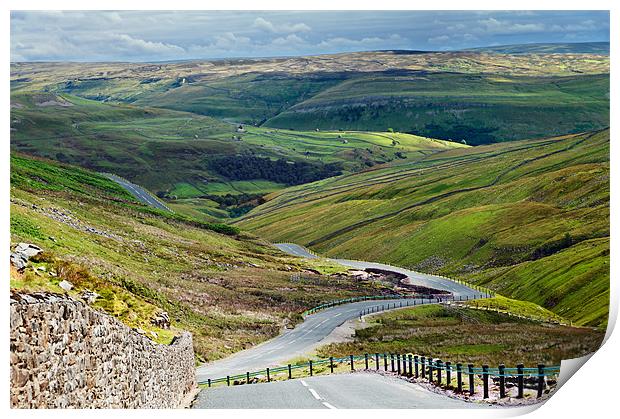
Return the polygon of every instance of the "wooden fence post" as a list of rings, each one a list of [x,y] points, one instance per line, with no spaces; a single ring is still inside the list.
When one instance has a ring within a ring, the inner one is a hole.
[[[400,375],[401,375],[401,355],[399,354],[397,354],[397,358],[396,362],[397,366],[397,374]]]
[[[412,354],[409,354],[408,357],[408,374],[406,374],[410,377],[412,377],[413,373],[412,367],[412,361],[413,357]]]
[[[498,368],[499,372],[499,390],[500,394],[499,397],[502,398],[506,397],[505,386],[505,366],[504,364],[500,364]]]
[[[310,376],[313,376],[313,364],[311,360],[309,362],[309,372]]]
[[[414,362],[415,376],[416,380],[419,376],[419,372],[418,357],[417,355],[416,355],[412,358],[414,358]]]
[[[208,379],[208,387],[211,387],[211,379]]]
[[[227,385],[230,386],[230,376],[227,376]]]
[[[250,384],[250,373],[248,372],[246,372],[246,384]]]
[[[462,365],[461,363],[457,363],[456,367],[457,369],[457,389],[458,393],[462,393]]]
[[[368,353],[366,353],[365,356],[365,369],[367,370],[369,369],[368,360]]]
[[[545,386],[545,375],[544,377],[545,369],[545,365],[543,364],[538,364],[538,379],[537,398],[538,398],[542,397],[544,388]]]
[[[425,358],[423,355],[421,358],[421,377],[424,378],[425,378]]]
[[[483,398],[486,399],[489,397],[489,369],[488,365],[483,365],[482,367],[483,373],[482,371],[483,377]]]
[[[351,371],[354,371],[354,359],[353,355],[350,355],[350,365]]]
[[[428,363],[428,379],[432,384],[433,380],[434,366],[432,357],[429,357],[428,360],[427,365]]]
[[[446,370],[446,384],[449,388],[451,385],[451,362],[447,361],[445,364]]]
[[[330,373],[332,373],[333,375],[334,370],[333,357],[331,357],[329,358],[330,362]]]
[[[394,358],[394,354],[390,353],[391,370],[391,372],[394,372],[395,371]]]
[[[436,359],[437,378],[437,385],[440,386],[441,386],[442,382],[442,362],[439,358],[437,361]]]
[[[517,398],[523,398],[524,386],[524,365],[522,364],[518,364],[517,367],[517,372],[518,378],[517,376],[518,389],[518,393]]]
[[[266,368],[267,380],[269,383],[270,381],[270,368]]]
[[[375,364],[376,370],[379,370],[379,354],[377,353],[375,353]]]
[[[383,354],[384,366],[384,371],[387,372],[388,370],[387,354],[385,353]]]
[[[468,364],[469,387],[469,394],[472,395],[475,393],[474,385],[474,381],[473,364]]]

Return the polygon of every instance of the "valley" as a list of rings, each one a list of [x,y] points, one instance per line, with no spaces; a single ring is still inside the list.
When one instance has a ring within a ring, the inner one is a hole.
[[[32,243],[44,250],[24,269],[10,271],[13,290],[58,292],[62,280],[70,282],[69,296],[95,295],[94,306],[159,343],[168,343],[179,330],[192,331],[197,363],[207,362],[199,374],[222,374],[242,364],[254,369],[288,360],[277,350],[271,355],[263,350],[300,335],[298,357],[365,351],[429,350],[425,334],[410,335],[422,325],[430,338],[453,336],[435,349],[438,353],[486,362],[523,359],[527,343],[507,330],[526,330],[548,362],[556,363],[565,356],[580,356],[597,346],[608,319],[609,289],[609,62],[600,45],[581,46],[579,53],[545,45],[447,53],[402,51],[382,51],[303,57],[150,64],[126,63],[13,63],[11,89],[11,241]],[[488,302],[515,316],[539,316],[573,326],[547,325],[497,314],[434,305],[377,316],[370,328],[359,329],[353,341],[318,345],[339,324],[358,315],[354,307],[372,307],[372,300],[333,311],[346,315],[308,333],[328,312],[304,322],[301,312],[330,301],[370,295],[397,297],[402,290],[395,284],[358,275],[367,262],[346,262],[342,258],[391,264],[424,284],[445,290],[472,289],[432,275],[445,275],[498,293]],[[302,249],[286,255],[271,244],[279,241],[303,245],[331,259],[316,258]],[[456,330],[471,332],[477,339],[454,339]],[[169,329],[152,319],[169,318]],[[139,195],[156,195],[160,202]]]

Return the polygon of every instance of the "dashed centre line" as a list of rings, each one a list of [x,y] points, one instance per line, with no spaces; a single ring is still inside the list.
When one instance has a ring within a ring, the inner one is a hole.
[[[318,400],[322,400],[322,399],[314,389],[310,388],[309,389],[310,393],[312,394],[314,398]]]
[[[323,405],[329,409],[338,409],[329,403],[324,401],[325,402],[322,402]]]
[[[308,384],[302,379],[301,378],[300,382],[304,387],[308,388],[309,391],[315,399],[321,401],[321,402],[326,408],[331,409],[338,409],[332,405],[324,400],[317,392],[317,391],[311,388],[309,388]]]

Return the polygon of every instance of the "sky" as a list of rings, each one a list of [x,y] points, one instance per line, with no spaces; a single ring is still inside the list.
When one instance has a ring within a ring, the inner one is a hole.
[[[321,11],[103,11],[11,11],[11,61],[159,61],[240,57],[272,57],[390,49],[451,50],[484,46],[529,43],[609,41],[609,13],[604,11]]]

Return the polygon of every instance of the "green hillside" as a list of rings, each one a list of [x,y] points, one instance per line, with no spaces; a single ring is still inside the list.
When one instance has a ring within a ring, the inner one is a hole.
[[[113,105],[72,96],[47,93],[14,93],[11,97],[11,146],[13,150],[78,165],[92,170],[117,174],[143,186],[162,197],[175,198],[171,204],[176,210],[204,218],[227,218],[243,211],[262,195],[296,184],[393,161],[412,160],[437,151],[464,146],[456,143],[397,133],[343,132],[303,132],[246,127],[239,131],[237,126],[192,113],[122,104]],[[217,195],[245,195],[239,202],[224,206]],[[247,169],[247,173],[227,169],[229,159],[240,160]],[[277,165],[278,159],[287,163]]]
[[[464,140],[471,145],[564,134],[603,128],[609,125],[609,56],[595,48],[567,44],[562,46],[517,46],[495,54],[483,51],[426,52],[394,51],[359,52],[305,57],[196,61],[173,63],[13,63],[11,67],[11,89],[14,94],[43,93],[67,94],[101,102],[163,108],[199,115],[206,115],[230,122],[306,131],[325,130],[385,131],[389,129],[434,138]],[[197,119],[188,128],[192,137],[205,138],[196,125],[202,123]],[[556,53],[571,48],[582,49],[569,54]]]
[[[196,354],[202,359],[215,359],[258,343],[279,333],[282,327],[294,324],[301,319],[299,313],[323,302],[345,297],[380,292],[372,284],[324,275],[320,283],[291,282],[291,273],[311,269],[328,274],[343,268],[327,264],[287,257],[262,240],[228,225],[205,223],[188,217],[155,210],[138,203],[122,188],[108,179],[86,170],[16,154],[11,157],[11,243],[28,242],[45,249],[23,273],[11,268],[11,287],[22,290],[64,292],[58,284],[65,279],[75,286],[69,293],[78,297],[87,289],[100,295],[93,305],[118,318],[130,326],[144,330],[148,336],[160,342],[169,342],[176,330],[193,331]],[[150,319],[163,309],[169,313],[172,331],[151,325]]]
[[[383,74],[359,76],[343,82],[285,110],[267,121],[265,125],[279,128],[377,130],[389,127],[401,132],[408,132],[434,138],[463,140],[472,145],[581,132],[609,126],[609,75],[585,75],[566,77],[536,77],[417,72],[404,72],[400,74]]]
[[[501,144],[441,152],[415,162],[334,178],[292,188],[273,194],[268,201],[245,216],[238,224],[274,241],[290,241],[305,245],[327,255],[382,261],[423,271],[452,275],[491,287],[505,296],[535,302],[579,324],[601,326],[606,325],[609,300],[609,129],[592,133]]]

